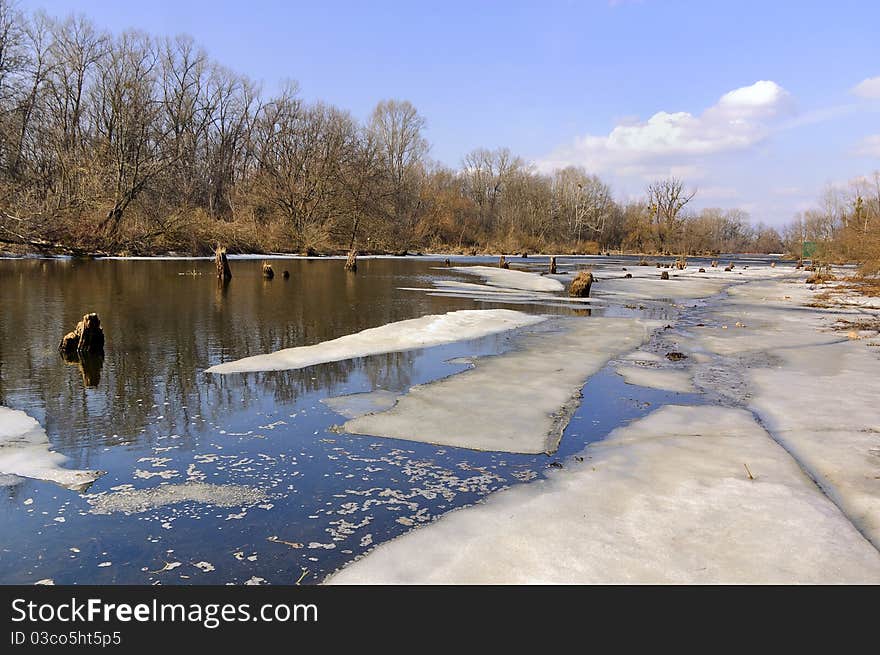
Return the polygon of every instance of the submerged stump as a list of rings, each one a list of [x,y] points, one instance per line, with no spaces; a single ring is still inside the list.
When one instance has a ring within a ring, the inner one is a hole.
[[[349,251],[346,262],[344,266],[344,270],[351,272],[357,272],[358,265],[357,262],[357,258],[358,254],[357,250],[353,249]]]
[[[79,322],[74,330],[63,337],[59,345],[59,351],[64,355],[69,357],[83,355],[104,355],[104,334],[100,324],[100,319],[96,313],[90,313],[83,316],[83,319]]]
[[[557,272],[556,256],[551,256],[549,261],[549,265],[548,270],[550,274],[556,274]]]
[[[666,280],[670,279],[668,271],[664,270],[661,273],[661,280]]]
[[[580,271],[572,282],[569,291],[569,296],[584,298],[589,297],[592,283],[594,279],[592,273],[589,271]]]
[[[218,279],[225,281],[230,280],[232,276],[228,261],[226,248],[218,245],[215,251],[215,263]]]
[[[267,262],[263,262],[262,267],[262,274],[264,278],[270,280],[274,278],[274,271],[271,265]]]

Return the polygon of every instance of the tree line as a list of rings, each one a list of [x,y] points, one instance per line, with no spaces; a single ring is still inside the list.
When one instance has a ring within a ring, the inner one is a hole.
[[[608,184],[582,168],[569,167],[546,174],[506,149],[478,149],[465,155],[456,169],[431,160],[423,116],[407,100],[382,100],[364,122],[332,104],[304,101],[294,82],[267,96],[254,81],[215,62],[190,37],[157,38],[138,31],[108,34],[80,15],[58,20],[40,12],[24,14],[8,0],[0,0],[0,245],[77,251],[145,253],[174,250],[203,253],[222,242],[234,251],[448,251],[546,251],[586,253],[614,250],[681,254],[736,251],[777,252],[784,248],[782,236],[767,226],[752,226],[743,210],[691,209],[692,192],[678,179],[657,180],[638,201],[616,201]]]
[[[827,263],[838,262],[860,262],[863,274],[880,274],[880,171],[875,171],[871,174],[856,178],[845,187],[828,185],[820,197],[815,207],[799,213],[781,232],[787,251],[797,256],[815,257]]]

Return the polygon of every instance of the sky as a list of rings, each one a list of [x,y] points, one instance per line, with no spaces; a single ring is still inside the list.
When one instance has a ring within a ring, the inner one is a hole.
[[[42,9],[54,17],[80,12],[114,33],[133,27],[159,36],[189,34],[219,62],[260,82],[269,94],[287,80],[297,80],[304,99],[331,102],[363,120],[380,99],[409,99],[426,119],[432,158],[456,168],[472,149],[507,147],[545,172],[566,165],[582,166],[608,182],[620,200],[640,198],[651,180],[675,174],[696,191],[695,206],[739,207],[748,211],[753,221],[779,226],[815,203],[828,184],[843,187],[880,168],[880,0],[711,0],[457,1],[395,1],[155,0],[139,3],[104,0],[18,0],[22,9]]]

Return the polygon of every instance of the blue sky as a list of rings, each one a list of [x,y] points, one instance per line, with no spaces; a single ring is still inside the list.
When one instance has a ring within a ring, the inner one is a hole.
[[[608,181],[621,199],[640,195],[652,177],[676,173],[697,190],[699,206],[743,206],[755,220],[779,225],[812,204],[827,184],[843,185],[880,167],[880,2],[875,0],[799,1],[748,1],[598,0],[578,2],[402,1],[324,2],[161,0],[139,3],[92,0],[21,0],[23,9],[42,8],[57,17],[78,11],[113,32],[132,27],[158,35],[190,34],[220,62],[261,81],[269,93],[285,79],[297,79],[304,97],[333,102],[363,119],[381,98],[410,99],[427,119],[432,157],[455,167],[471,148],[505,146],[545,170],[564,164],[583,165]]]

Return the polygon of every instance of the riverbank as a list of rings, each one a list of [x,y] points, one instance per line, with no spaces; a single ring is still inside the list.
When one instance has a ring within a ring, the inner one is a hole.
[[[707,398],[708,406],[666,406],[592,444],[543,481],[507,489],[384,544],[329,578],[330,583],[758,583],[880,583],[880,417],[874,404],[880,389],[880,346],[878,314],[844,291],[837,303],[829,303],[828,289],[804,284],[802,274],[776,279],[758,279],[734,286],[703,307],[697,307],[657,336],[644,359],[670,348],[684,356],[676,365]],[[843,329],[856,318],[864,330]]]

